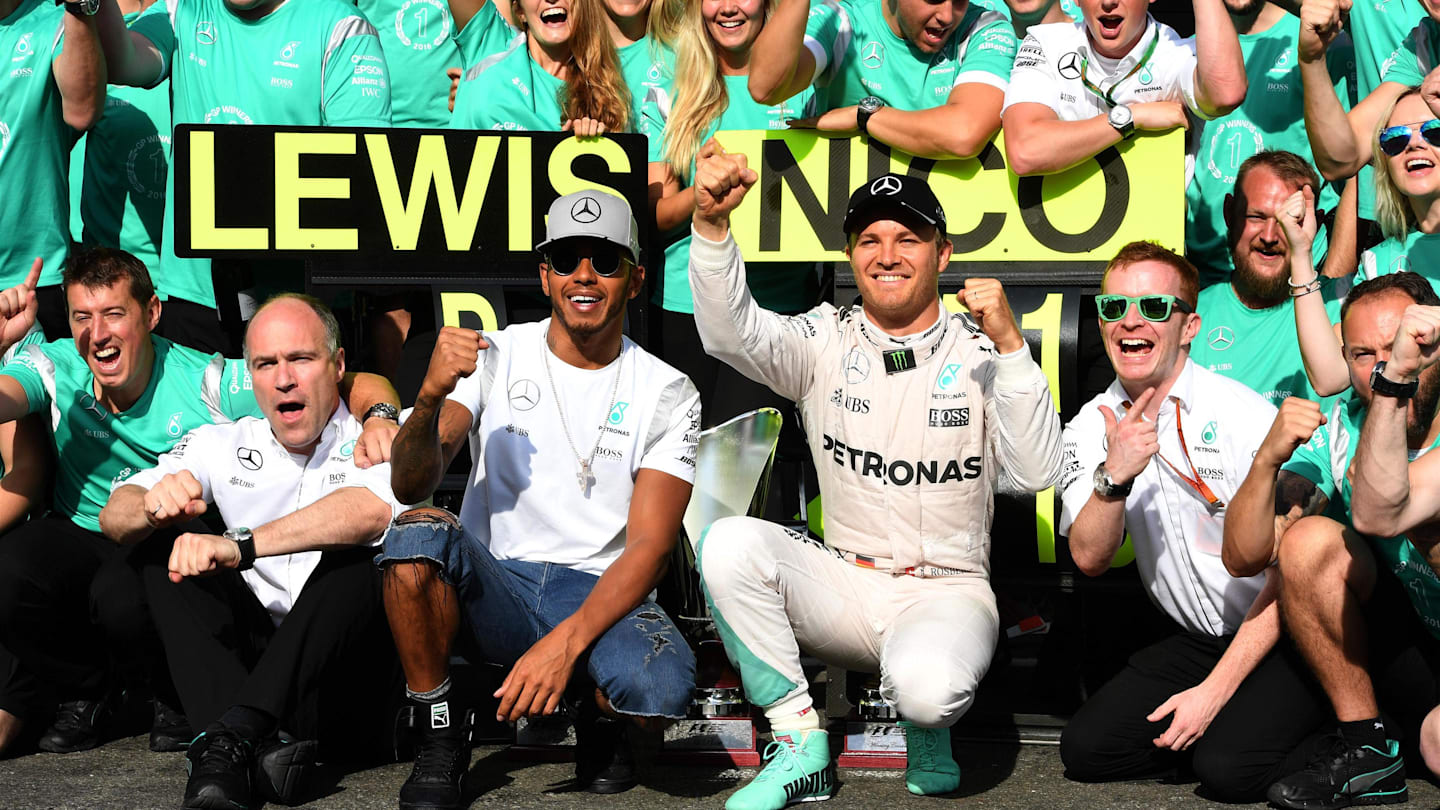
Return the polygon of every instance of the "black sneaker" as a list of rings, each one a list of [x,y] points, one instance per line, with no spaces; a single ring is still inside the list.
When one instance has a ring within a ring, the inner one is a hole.
[[[456,717],[448,700],[435,703],[408,701],[397,716],[397,737],[409,736],[415,752],[413,770],[399,791],[399,810],[456,810],[462,806],[462,780],[470,765],[470,731],[474,712],[463,712],[463,716]]]
[[[247,810],[252,804],[251,766],[254,755],[251,745],[231,730],[218,724],[213,724],[190,744],[187,753],[187,769],[189,773],[182,806],[186,810]]]
[[[288,805],[298,804],[305,791],[309,777],[313,772],[317,760],[318,740],[289,740],[282,736],[262,746],[256,754],[253,778],[256,792],[267,801]]]
[[[625,721],[607,716],[600,712],[591,699],[581,701],[575,722],[576,742],[576,783],[589,792],[599,794],[615,794],[631,789],[637,782],[634,758],[627,732],[629,724]]]
[[[1354,805],[1374,805],[1402,803],[1408,801],[1403,758],[1395,741],[1387,740],[1383,750],[1367,745],[1352,745],[1337,734],[1331,737],[1323,749],[1306,768],[1272,784],[1267,793],[1268,799],[1277,806],[1291,810],[1333,810]]]
[[[170,752],[186,750],[195,736],[186,716],[182,712],[157,697],[152,699],[153,709],[153,716],[149,739],[149,749],[154,752]]]
[[[102,740],[103,730],[109,719],[111,708],[106,700],[76,700],[60,703],[54,721],[43,733],[37,745],[43,751],[55,753],[69,753],[92,749],[98,746]]]

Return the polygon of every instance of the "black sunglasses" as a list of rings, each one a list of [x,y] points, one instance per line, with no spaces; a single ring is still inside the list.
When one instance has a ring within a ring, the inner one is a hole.
[[[575,272],[583,258],[589,258],[594,272],[598,276],[608,278],[616,276],[630,260],[619,248],[608,246],[599,246],[590,251],[587,256],[583,256],[573,246],[555,246],[546,256],[546,262],[552,272],[562,276],[568,276]]]
[[[1400,155],[1408,146],[1412,138],[1412,128],[1418,127],[1421,136],[1430,146],[1440,147],[1440,119],[1431,119],[1427,121],[1388,127],[1381,132],[1378,140],[1381,149],[1387,156],[1394,157]]]

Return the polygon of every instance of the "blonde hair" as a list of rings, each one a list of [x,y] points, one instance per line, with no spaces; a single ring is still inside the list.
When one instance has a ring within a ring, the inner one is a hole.
[[[1388,123],[1400,101],[1419,92],[1419,87],[1410,87],[1384,109],[1372,134],[1372,164],[1374,168],[1375,203],[1375,218],[1386,238],[1403,241],[1409,232],[1417,227],[1418,221],[1409,200],[1399,189],[1390,176],[1390,160],[1380,148],[1380,134],[1387,128]]]
[[[558,96],[563,121],[588,117],[602,122],[610,133],[629,131],[631,123],[631,96],[622,74],[618,55],[608,30],[603,0],[574,0],[570,7],[569,18],[571,33],[569,42],[570,52],[566,81]],[[523,10],[517,10],[517,20],[522,31],[529,31]]]
[[[664,157],[677,177],[688,183],[692,167],[707,133],[728,108],[728,92],[721,72],[717,46],[706,30],[700,1],[689,2],[675,37],[675,101],[665,125]],[[762,14],[767,22],[773,9],[773,0],[764,0]]]

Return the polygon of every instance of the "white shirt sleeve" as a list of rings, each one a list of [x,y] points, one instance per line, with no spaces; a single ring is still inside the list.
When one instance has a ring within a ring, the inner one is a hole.
[[[399,503],[393,493],[391,486],[391,465],[387,462],[361,470],[357,465],[348,480],[355,486],[366,489],[390,508],[392,520],[408,507]],[[383,534],[376,537],[374,541],[377,545],[383,537]]]
[[[1062,432],[1063,454],[1059,489],[1061,497],[1062,511],[1057,529],[1058,535],[1067,536],[1071,525],[1090,498],[1093,491],[1093,476],[1095,468],[1105,461],[1106,453],[1104,441],[1103,417],[1095,407],[1088,405],[1075,416]]]
[[[218,455],[211,449],[215,446],[214,434],[219,426],[202,426],[187,433],[167,452],[158,457],[157,466],[116,482],[114,488],[126,485],[136,485],[148,490],[154,487],[164,476],[188,470],[202,486],[202,500],[208,503],[214,503],[213,491],[206,461],[218,458],[227,458],[233,455],[233,451],[227,455]]]
[[[1060,77],[1053,61],[1062,54],[1049,54],[1040,40],[1032,33],[1027,35],[1019,47],[1005,94],[1003,112],[1013,105],[1019,103],[1041,103],[1060,114]]]
[[[680,377],[665,388],[655,411],[640,466],[666,473],[693,484],[696,471],[696,459],[701,421],[701,409],[698,391],[688,378]]]

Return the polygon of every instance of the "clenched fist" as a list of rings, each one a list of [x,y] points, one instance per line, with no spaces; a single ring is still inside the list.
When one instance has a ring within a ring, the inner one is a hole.
[[[1166,101],[1135,103],[1131,107],[1135,129],[1143,131],[1167,131],[1177,128],[1188,128],[1189,122],[1185,107],[1180,102]]]
[[[1399,382],[1408,382],[1418,379],[1420,373],[1440,360],[1440,307],[1412,305],[1406,308],[1395,336],[1390,355],[1384,374],[1386,378]]]
[[[1327,49],[1343,29],[1344,15],[1348,15],[1352,5],[1352,0],[1303,0],[1300,16],[1299,55],[1302,62],[1313,62],[1323,59]]]
[[[694,224],[703,236],[718,242],[728,232],[730,213],[739,206],[745,195],[758,178],[756,172],[748,167],[745,154],[729,154],[712,138],[703,145],[698,155],[693,185],[696,201]]]
[[[1274,421],[1257,454],[1257,460],[1277,469],[1287,462],[1298,447],[1309,440],[1315,431],[1327,421],[1317,402],[1295,397],[1290,397],[1282,402]]]
[[[468,377],[475,372],[480,351],[489,347],[488,343],[478,331],[456,327],[446,326],[439,333],[426,375],[420,389],[418,398],[438,402],[453,392],[460,379]]]
[[[1026,346],[1002,285],[996,278],[971,278],[966,280],[962,289],[957,292],[957,301],[968,309],[971,316],[984,333],[995,345],[998,352],[1007,354]]]
[[[155,529],[196,518],[207,510],[202,486],[189,470],[182,471],[165,475],[144,495],[143,504],[146,511],[146,521]]]
[[[193,533],[184,533],[179,536],[174,543],[168,565],[170,581],[178,583],[185,578],[216,573],[224,569],[232,569],[240,566],[241,552],[237,543],[222,536]]]
[[[1106,438],[1108,450],[1105,467],[1114,483],[1122,485],[1134,480],[1145,468],[1153,456],[1158,453],[1158,436],[1155,422],[1143,416],[1155,393],[1154,388],[1147,388],[1135,401],[1123,419],[1117,419],[1112,409],[1104,405],[1098,406],[1105,421]]]
[[[36,257],[26,278],[16,286],[0,291],[0,353],[4,352],[24,337],[35,324],[38,310],[38,303],[35,292],[43,264],[42,259]]]

